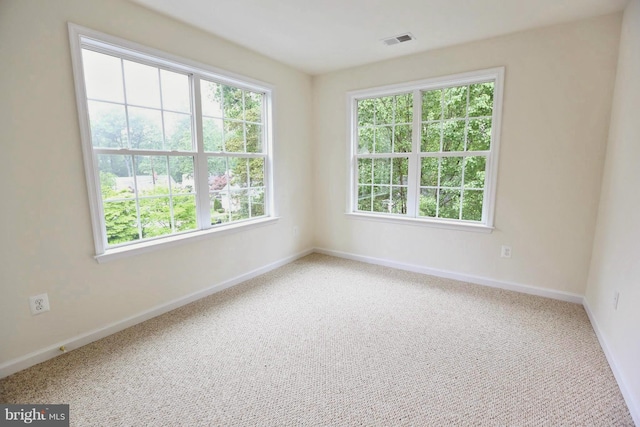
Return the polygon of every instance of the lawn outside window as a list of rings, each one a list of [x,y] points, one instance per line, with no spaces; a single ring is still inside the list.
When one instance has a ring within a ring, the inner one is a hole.
[[[272,90],[269,85],[237,76],[120,39],[70,24],[69,28],[86,173],[93,223],[97,260],[150,249],[164,243],[174,243],[188,238],[242,229],[274,220],[271,178],[271,104]]]
[[[441,227],[491,232],[493,225],[504,68],[486,70],[372,89],[350,92],[348,96],[350,131],[350,195],[347,213],[359,218],[405,222]]]

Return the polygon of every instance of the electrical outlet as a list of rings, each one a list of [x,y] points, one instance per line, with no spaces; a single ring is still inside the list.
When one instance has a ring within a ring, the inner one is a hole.
[[[510,246],[502,245],[501,250],[501,257],[504,258],[511,258],[512,252],[512,250]]]
[[[31,310],[32,315],[36,315],[50,310],[49,302],[47,293],[37,295],[29,298],[29,302]]]
[[[613,306],[614,310],[617,310],[618,302],[619,302],[619,298],[620,294],[619,291],[615,291],[614,293],[613,300]]]
[[[293,229],[293,235],[294,237],[298,237],[299,233],[299,229],[298,226],[294,226]]]

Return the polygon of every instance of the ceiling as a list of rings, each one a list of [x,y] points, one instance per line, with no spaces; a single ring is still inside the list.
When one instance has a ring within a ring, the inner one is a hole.
[[[199,28],[313,75],[319,74],[409,54],[496,36],[523,30],[597,16],[622,10],[629,0],[372,0],[131,0],[131,1]],[[388,47],[380,40],[406,32],[412,33],[416,40]]]

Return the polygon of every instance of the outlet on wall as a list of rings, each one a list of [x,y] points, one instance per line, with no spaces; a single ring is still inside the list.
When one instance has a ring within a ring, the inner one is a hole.
[[[619,299],[620,294],[618,290],[614,291],[613,302],[613,306],[614,310],[617,310]]]
[[[36,315],[50,310],[49,302],[47,293],[37,295],[29,298],[29,302],[32,315]]]
[[[511,258],[512,252],[512,250],[510,246],[502,245],[501,250],[501,257],[504,258]]]
[[[292,232],[294,237],[298,237],[299,233],[299,229],[298,226],[294,226]]]

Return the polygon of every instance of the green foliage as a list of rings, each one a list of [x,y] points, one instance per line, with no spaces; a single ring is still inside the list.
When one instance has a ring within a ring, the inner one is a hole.
[[[107,201],[103,202],[108,243],[113,244],[125,243],[143,238],[155,237],[170,234],[173,229],[177,232],[196,229],[196,208],[194,195],[175,195],[170,199],[168,189],[164,187],[157,187],[152,190],[143,191],[136,207],[136,200],[132,199],[123,201]],[[121,197],[126,190],[117,193],[112,190],[110,194],[112,198]],[[138,229],[138,211],[140,216],[141,236]],[[171,209],[173,209],[173,227],[171,219]],[[103,189],[103,198],[105,194]]]

